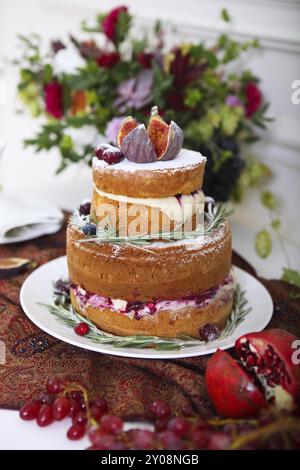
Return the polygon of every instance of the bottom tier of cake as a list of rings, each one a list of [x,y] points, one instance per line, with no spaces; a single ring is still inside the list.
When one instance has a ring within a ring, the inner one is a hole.
[[[88,292],[78,285],[71,285],[71,302],[76,311],[89,319],[102,330],[122,336],[127,336],[139,334],[171,338],[188,335],[199,339],[199,330],[203,325],[208,323],[216,325],[221,329],[224,327],[233,307],[234,287],[234,280],[231,272],[221,284],[207,290],[198,295],[184,297],[174,300],[157,300],[149,302],[128,302],[124,300],[105,297]]]

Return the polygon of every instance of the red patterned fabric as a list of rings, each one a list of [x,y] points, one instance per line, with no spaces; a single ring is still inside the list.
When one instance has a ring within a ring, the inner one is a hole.
[[[0,366],[0,407],[18,409],[26,400],[37,397],[49,377],[58,376],[81,382],[89,389],[92,397],[101,396],[106,398],[112,411],[124,416],[145,415],[149,403],[158,398],[164,399],[176,410],[191,408],[205,418],[215,414],[206,394],[204,379],[205,368],[209,356],[202,356],[198,358],[175,360],[147,360],[122,358],[86,351],[55,339],[40,330],[27,319],[19,304],[19,293],[22,283],[30,272],[0,282],[0,338],[6,345],[6,363]],[[271,323],[271,327],[282,327],[300,337],[300,300],[289,295],[299,290],[281,281],[267,281],[261,279],[272,295],[275,305],[275,312]],[[0,257],[17,256],[31,259],[40,265],[65,253],[65,226],[58,234],[42,237],[33,241],[16,244],[0,246]],[[254,269],[238,256],[234,254],[234,263],[255,275]]]

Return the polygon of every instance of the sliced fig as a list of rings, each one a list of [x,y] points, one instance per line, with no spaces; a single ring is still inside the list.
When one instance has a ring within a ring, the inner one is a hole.
[[[137,121],[131,116],[129,116],[123,120],[120,126],[117,136],[117,144],[120,149],[123,141],[129,133],[139,125]]]
[[[149,121],[147,132],[149,136],[155,151],[158,160],[160,160],[164,155],[168,145],[169,125],[157,114],[152,114]]]
[[[247,374],[229,354],[221,350],[217,350],[208,363],[205,375],[205,378],[208,394],[212,402],[218,413],[225,417],[232,418],[254,417],[258,415],[261,409],[267,407],[267,403],[262,393],[255,384],[253,379]]]
[[[280,329],[271,329],[260,332],[247,334],[241,337],[236,341],[235,348],[237,354],[244,366],[261,384],[265,392],[266,399],[278,409],[293,410],[299,404],[300,398],[300,365],[293,362],[293,343],[298,339],[294,335]]]
[[[156,155],[158,160],[170,160],[176,157],[180,151],[182,147],[183,143],[183,132],[181,128],[172,120],[169,126],[158,114],[157,107],[153,107],[147,131],[154,148]]]
[[[22,273],[26,271],[26,270],[30,265],[31,261],[27,259],[21,258],[14,257],[10,258],[0,258],[0,279],[3,279],[11,277]]]
[[[129,160],[133,162],[140,163],[146,163],[155,162],[157,159],[156,154],[145,127],[143,123],[132,130],[124,139],[121,144],[121,151],[124,156]]]
[[[174,159],[178,154],[182,148],[184,138],[182,129],[173,121],[171,121],[169,128],[168,140],[167,147],[165,151],[165,152],[161,158],[161,160],[165,160],[163,161]]]

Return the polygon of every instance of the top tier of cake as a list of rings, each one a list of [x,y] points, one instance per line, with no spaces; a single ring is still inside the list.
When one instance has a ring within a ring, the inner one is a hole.
[[[112,166],[105,161],[94,157],[93,162],[93,178],[95,187],[99,190],[117,195],[122,195],[135,198],[162,198],[180,195],[187,195],[200,190],[202,187],[206,158],[197,152],[183,148],[174,160],[164,161],[158,161],[142,164],[137,163],[124,159]]]

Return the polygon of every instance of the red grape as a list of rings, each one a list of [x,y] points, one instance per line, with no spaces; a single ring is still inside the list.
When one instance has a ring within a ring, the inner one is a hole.
[[[100,422],[101,424],[101,428],[105,431],[109,433],[116,434],[122,431],[123,427],[123,423],[122,419],[114,415],[109,415],[107,414],[102,417]]]
[[[59,421],[64,419],[68,414],[70,410],[71,405],[70,404],[70,400],[66,397],[57,397],[53,404],[53,415],[55,420]]]
[[[37,417],[37,424],[42,427],[44,427],[50,425],[53,421],[54,419],[53,414],[53,410],[52,405],[44,404],[40,409],[38,414]]]
[[[168,424],[168,429],[176,435],[180,437],[186,435],[190,429],[190,425],[188,421],[182,418],[177,418],[175,417],[170,420]]]
[[[20,409],[19,415],[20,414],[21,419],[26,420],[32,420],[36,418],[38,414],[41,407],[37,402],[34,402],[26,404]]]
[[[49,379],[46,385],[46,388],[48,392],[52,394],[57,394],[64,390],[64,385],[61,379],[57,378],[52,378],[54,379]]]
[[[153,402],[150,407],[150,410],[155,417],[160,418],[166,418],[170,416],[171,414],[171,410],[168,404],[165,402],[161,400],[157,400]]]
[[[78,440],[82,438],[85,434],[85,425],[83,424],[73,424],[69,429],[67,432],[67,435],[68,439],[73,440]]]
[[[75,424],[81,424],[85,425],[87,422],[87,417],[86,412],[82,411],[79,411],[72,419],[72,423]]]

